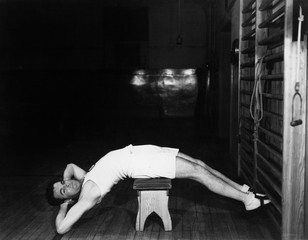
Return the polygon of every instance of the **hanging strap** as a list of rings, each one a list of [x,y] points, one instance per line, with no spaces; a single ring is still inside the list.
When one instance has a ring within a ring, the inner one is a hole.
[[[299,13],[298,22],[299,20],[298,27],[297,47],[297,52],[296,71],[296,78],[295,89],[294,87],[295,92],[292,99],[292,115],[290,125],[293,127],[303,124],[302,123],[301,117],[302,113],[302,97],[299,91],[300,89],[300,79],[299,75],[300,63],[300,58],[301,48],[300,50],[301,44],[301,27],[302,23],[304,20],[304,16],[302,13],[302,8],[300,4],[299,9]],[[294,111],[295,106],[295,102],[298,97],[300,104],[300,109],[299,118],[297,119],[295,119],[295,109]]]
[[[261,78],[265,68],[264,69],[263,62],[265,55],[264,56],[260,58],[257,62],[256,71],[257,71],[257,75],[254,82],[253,90],[250,103],[250,114],[252,119],[254,120],[255,124],[259,123],[262,120],[263,116],[263,106],[262,93],[262,89]]]

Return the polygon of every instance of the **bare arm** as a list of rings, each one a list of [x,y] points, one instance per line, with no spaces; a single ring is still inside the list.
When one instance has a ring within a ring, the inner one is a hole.
[[[63,234],[71,230],[73,224],[77,222],[85,212],[94,206],[95,204],[94,202],[84,201],[79,201],[68,211],[67,211],[69,203],[67,200],[65,203],[61,204],[59,212],[56,218],[56,229],[59,234]]]
[[[90,181],[88,181],[84,186],[82,191],[81,192],[78,202],[68,210],[68,207],[69,201],[67,201],[60,206],[60,209],[56,218],[56,227],[57,231],[59,234],[63,234],[67,232],[72,228],[73,224],[77,222],[85,212],[92,208],[98,201],[100,197],[104,197],[106,193],[102,196],[100,191],[96,184]]]
[[[82,181],[83,180],[86,173],[85,171],[76,165],[72,163],[68,164],[67,165],[65,171],[64,169],[63,178],[64,180],[68,180],[74,178],[80,181]]]

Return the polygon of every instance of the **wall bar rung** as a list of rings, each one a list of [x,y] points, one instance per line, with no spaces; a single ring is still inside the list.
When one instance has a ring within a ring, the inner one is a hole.
[[[240,153],[243,159],[247,159],[249,162],[253,163],[253,158],[249,156],[251,155],[248,154],[247,148],[246,150],[243,146],[240,151]]]
[[[242,154],[241,164],[245,164],[242,166],[245,166],[246,171],[250,173],[252,173],[254,168],[254,165],[252,159],[248,158],[245,157],[247,156],[245,153],[243,156]]]
[[[282,28],[284,25],[284,18],[282,17],[278,17],[280,18],[275,21],[267,23],[268,24],[262,27],[264,28]]]
[[[256,15],[255,11],[254,13],[249,16],[246,20],[247,21],[243,22],[241,26],[244,27],[253,26],[255,22],[256,21],[252,21],[255,19]]]
[[[262,127],[263,126],[259,126],[259,130],[260,130],[269,136],[275,138],[277,140],[282,142],[283,138],[282,140],[282,135],[279,134],[267,129]]]
[[[277,118],[277,119],[282,121],[283,120],[283,116],[280,114],[266,111],[265,109],[264,111],[264,115],[275,118]]]
[[[269,54],[271,55],[266,55],[264,58],[263,63],[272,62],[277,62],[282,61],[284,56],[283,52],[277,52],[279,53]]]
[[[246,163],[246,162],[242,160],[241,163],[242,166],[244,166],[245,170],[250,173],[248,174],[251,176],[253,176],[253,173],[249,167]]]
[[[268,0],[263,2],[262,2],[259,8],[260,11],[263,11],[272,9],[279,4],[282,0],[276,1],[276,3],[272,3],[275,1],[273,0]]]
[[[255,62],[253,61],[249,61],[251,62],[242,63],[241,66],[243,68],[249,68],[250,66],[250,68],[255,66]]]
[[[254,124],[252,118],[242,117],[241,120],[243,120],[248,123],[252,125]]]
[[[248,128],[245,126],[244,125],[242,126],[241,127],[242,132],[244,132],[248,135],[246,136],[251,136],[251,139],[250,139],[252,142],[253,130],[253,125],[249,122],[245,122],[248,124]],[[251,129],[249,128],[250,126],[251,128]]]
[[[271,50],[281,46],[283,46],[284,42],[282,41],[283,42],[279,42],[275,44],[271,45],[270,45],[267,47],[269,51],[270,50]]]
[[[273,8],[273,4],[272,4],[274,0],[266,0],[262,2],[259,8],[259,11],[263,11],[268,10]]]
[[[248,154],[252,154],[247,158],[253,159],[253,151],[254,151],[253,147],[253,143],[252,140],[250,144],[249,141],[250,141],[249,139],[241,138],[240,144],[241,142],[240,148],[243,152],[243,150]]]
[[[251,162],[251,167],[253,167],[253,158],[247,154],[247,150],[246,152],[242,147],[241,154],[241,156],[248,160],[248,162]],[[248,166],[247,162],[246,165]],[[245,161],[244,159],[243,161]]]
[[[281,196],[281,187],[277,186],[277,184],[276,183],[272,181],[271,177],[266,174],[262,169],[258,168],[258,170],[257,168],[258,172],[262,174],[262,175],[266,180],[267,181],[270,183],[272,188]]]
[[[246,136],[251,136],[251,139],[252,141],[253,131],[250,130],[243,126],[241,128],[242,132],[245,132]]]
[[[244,178],[245,182],[246,182],[251,185],[253,185],[253,182],[248,178],[247,174],[243,171],[241,171],[241,176]]]
[[[266,164],[271,173],[273,173],[277,179],[281,181],[282,177],[282,175],[281,168],[279,171],[276,167],[260,154],[258,153],[257,152],[257,156],[261,159],[264,164]]]
[[[272,196],[271,198],[271,195],[267,189],[267,188],[264,187],[262,183],[260,183],[257,179],[257,183],[258,185],[264,193],[266,193],[270,198],[274,207],[275,207],[281,215],[282,212],[281,207],[281,203],[280,205]]]
[[[274,74],[272,75],[262,75],[261,79],[264,80],[268,80],[272,81],[276,80],[283,81],[283,74]]]
[[[244,35],[243,35],[242,39],[243,41],[248,40],[254,39],[255,37],[255,29],[253,29],[249,31]]]
[[[248,136],[251,136],[253,135],[253,132],[246,128],[242,126],[241,129],[241,133],[245,133],[247,137]],[[252,140],[252,137],[251,138],[250,140]],[[244,139],[243,137],[242,139]]]
[[[283,101],[283,96],[281,95],[275,94],[263,93],[263,95],[262,93],[263,97],[270,99]]]
[[[277,157],[277,158],[282,159],[282,154],[278,152],[279,151],[273,149],[266,144],[261,141],[258,139],[257,142],[268,151]]]
[[[241,76],[241,78],[240,79],[244,81],[254,81],[254,76]]]
[[[245,155],[246,158],[251,160],[252,162],[253,160],[253,147],[249,145],[249,142],[248,144],[245,140],[244,142],[245,143],[241,145],[240,152],[244,155]]]
[[[241,133],[245,133],[247,137],[248,136],[252,136],[252,132],[251,132],[247,129],[243,127],[241,127],[241,131],[242,129]],[[247,138],[244,138],[242,136],[241,140],[242,140],[248,144],[249,146],[250,144],[248,142],[248,141],[246,141]],[[251,140],[251,144],[252,146],[252,138],[250,139],[248,138],[249,139],[247,140]]]
[[[245,148],[244,149],[246,148],[249,152],[253,152],[254,151],[252,146],[244,139],[242,137],[241,142],[241,146]]]
[[[248,104],[242,103],[241,102],[240,106],[249,110],[250,106]]]
[[[252,92],[250,91],[245,90],[241,90],[240,93],[244,95],[248,95],[251,96],[252,94]]]
[[[245,135],[248,142],[251,142],[251,146],[253,143],[252,144],[253,137],[252,139],[253,133],[253,124],[252,126],[249,122],[245,122],[247,123],[246,126],[242,126],[240,127],[241,133],[243,136],[242,132],[243,133],[247,134]],[[245,139],[244,137],[243,139]]]
[[[271,45],[275,44],[279,42],[283,42],[281,43],[283,44],[284,31],[282,30],[279,31],[279,32],[270,36],[259,41],[258,44],[262,46],[267,45]]]
[[[282,7],[274,13],[268,18],[257,26],[260,28],[265,28],[270,27],[281,26],[281,23],[285,21],[279,20],[284,14],[285,7]],[[279,18],[279,19],[276,18],[280,17]]]
[[[248,13],[254,11],[255,7],[254,9],[253,6],[256,0],[251,0],[247,5],[242,11],[242,13]]]
[[[241,51],[242,54],[254,54],[255,52],[255,47],[253,46],[251,46]]]

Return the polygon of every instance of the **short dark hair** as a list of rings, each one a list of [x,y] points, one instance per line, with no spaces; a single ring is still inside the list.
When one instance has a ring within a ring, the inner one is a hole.
[[[54,180],[50,182],[49,182],[47,186],[46,193],[45,195],[47,200],[49,204],[53,206],[57,206],[61,205],[64,201],[66,199],[58,199],[54,197],[54,191],[53,193],[54,188],[54,186],[53,188],[54,183],[61,181],[59,180]]]

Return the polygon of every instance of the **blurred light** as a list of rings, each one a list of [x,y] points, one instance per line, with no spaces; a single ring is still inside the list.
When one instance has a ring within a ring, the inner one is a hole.
[[[184,77],[185,81],[185,85],[196,85],[197,84],[197,80],[195,76],[188,75]]]
[[[143,77],[139,76],[133,76],[130,82],[130,84],[134,85],[135,86],[142,86],[147,84],[147,82]]]
[[[146,71],[142,69],[138,69],[140,70],[136,70],[134,74],[137,75],[145,75],[146,73]]]
[[[195,74],[195,69],[187,69],[183,70],[183,75],[191,75]]]
[[[175,81],[174,77],[166,76],[168,77],[164,78],[163,78],[162,82],[163,80],[163,85],[169,86],[174,85],[176,85],[176,81]]]
[[[163,69],[161,75],[164,76],[172,76],[174,74],[174,70],[172,69]]]
[[[138,86],[142,86],[148,83],[147,82],[142,76],[133,76],[133,78],[132,78],[130,83],[133,85]]]
[[[142,86],[147,84],[146,73],[146,71],[141,69],[135,71],[133,76],[130,82],[130,84],[134,85],[135,86]]]

